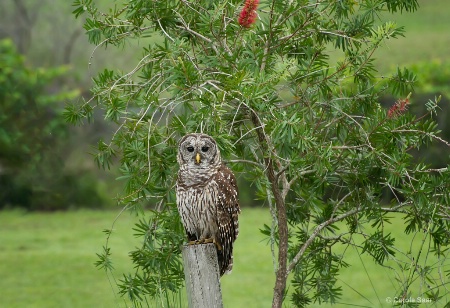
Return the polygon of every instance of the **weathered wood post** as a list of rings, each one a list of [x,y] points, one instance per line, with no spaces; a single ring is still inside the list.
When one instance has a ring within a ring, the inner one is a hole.
[[[220,278],[216,248],[215,244],[209,243],[210,244],[190,245],[186,245],[182,247],[182,254],[184,265],[184,270],[189,308],[221,308],[223,307],[220,283]]]

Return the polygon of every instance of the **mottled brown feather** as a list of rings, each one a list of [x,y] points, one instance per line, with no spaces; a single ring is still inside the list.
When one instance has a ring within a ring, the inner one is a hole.
[[[238,214],[240,213],[240,209],[238,201],[238,190],[235,176],[228,167],[222,165],[213,177],[213,181],[217,183],[220,192],[219,197],[216,203],[217,207],[217,218],[218,232],[216,239],[222,247],[222,251],[218,250],[218,256],[220,271],[222,275],[231,271],[233,263],[233,245],[239,233]]]

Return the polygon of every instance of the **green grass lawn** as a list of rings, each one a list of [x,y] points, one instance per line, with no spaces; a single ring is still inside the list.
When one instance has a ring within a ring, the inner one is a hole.
[[[100,252],[105,241],[105,237],[101,230],[110,228],[116,212],[88,211],[65,212],[55,213],[28,213],[13,211],[2,211],[0,215],[0,307],[114,307],[117,301],[104,272],[96,269],[93,264],[96,260],[96,252]],[[131,264],[127,257],[127,253],[133,248],[136,243],[132,235],[133,218],[124,214],[115,226],[116,234],[112,239],[111,244],[114,248],[115,266],[119,272],[130,268]]]
[[[112,211],[83,211],[51,213],[27,213],[15,211],[0,211],[0,286],[1,294],[0,307],[126,307],[124,300],[116,296],[104,272],[95,268],[93,264],[96,260],[95,253],[100,252],[106,240],[102,230],[110,227],[117,213]],[[224,307],[242,307],[249,308],[270,307],[274,280],[272,256],[267,240],[258,230],[264,223],[270,223],[270,216],[266,208],[249,209],[245,208],[240,217],[240,234],[235,247],[234,269],[232,273],[221,278]],[[344,295],[337,306],[358,305],[365,307],[390,307],[386,302],[387,297],[393,298],[398,295],[398,284],[394,279],[408,273],[399,269],[396,262],[390,262],[391,269],[375,265],[369,256],[360,255],[351,249],[347,249],[345,260],[353,266],[342,271],[338,284],[343,286]],[[126,254],[140,243],[132,235],[132,229],[135,218],[126,213],[116,222],[110,244],[115,268],[115,277],[120,278],[122,272],[132,272],[132,264]],[[418,234],[410,248],[410,238],[403,234],[403,222],[399,219],[394,219],[388,230],[398,237],[400,247],[406,250],[410,249],[412,254],[417,254],[423,235]],[[433,256],[422,256],[416,259],[420,265],[433,265],[436,261]],[[416,297],[421,296],[424,286],[418,282],[411,291],[411,296]],[[337,252],[344,253],[344,247],[338,248]],[[291,307],[290,302],[286,301],[286,307]],[[444,270],[450,270],[448,265]]]
[[[126,307],[123,299],[116,297],[104,272],[95,268],[96,255],[105,243],[105,236],[102,230],[110,228],[118,212],[110,211],[90,211],[85,210],[53,213],[28,213],[17,211],[0,211],[0,307]],[[238,307],[242,304],[251,307],[267,307],[270,303],[274,279],[271,252],[258,229],[264,222],[269,222],[270,218],[266,210],[244,210],[241,216],[241,234],[236,244],[234,270],[232,274],[225,276],[222,280],[223,296],[226,307]],[[132,272],[133,265],[126,254],[140,244],[133,236],[132,228],[137,219],[126,213],[121,215],[114,226],[114,232],[110,240],[110,244],[115,270],[115,279],[120,278],[124,272]]]

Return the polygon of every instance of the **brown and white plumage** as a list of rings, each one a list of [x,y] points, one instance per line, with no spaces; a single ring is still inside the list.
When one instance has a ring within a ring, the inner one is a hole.
[[[188,237],[189,241],[202,241],[211,239],[216,243],[219,266],[221,276],[231,271],[233,263],[233,245],[239,233],[238,222],[238,216],[240,212],[236,179],[231,170],[222,163],[219,149],[213,138],[205,134],[188,134],[180,140],[177,159],[180,166],[178,174],[176,194],[177,198],[177,206]]]

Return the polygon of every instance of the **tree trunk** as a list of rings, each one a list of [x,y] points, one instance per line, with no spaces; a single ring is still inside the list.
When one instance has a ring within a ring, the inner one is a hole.
[[[220,283],[220,278],[217,255],[215,244],[211,243],[210,244],[192,245],[185,245],[182,249],[182,255],[184,263],[184,270],[189,308],[221,308],[223,307]]]
[[[272,186],[272,192],[274,196],[277,213],[279,242],[278,261],[278,269],[276,273],[276,280],[274,290],[274,295],[272,305],[273,308],[281,308],[283,303],[287,277],[287,264],[288,242],[288,232],[287,217],[285,205],[285,201],[281,194],[273,168],[272,162],[270,159],[266,165],[270,167],[265,171]]]
[[[288,241],[288,227],[286,210],[285,205],[285,199],[279,187],[278,181],[279,175],[276,175],[274,168],[274,161],[271,157],[272,151],[269,147],[270,141],[265,134],[263,127],[264,127],[255,111],[250,110],[251,119],[256,129],[256,130],[261,148],[264,153],[271,153],[264,158],[264,162],[266,168],[265,172],[268,179],[271,184],[271,190],[274,196],[278,222],[279,247],[278,254],[278,268],[276,272],[276,278],[273,295],[272,308],[281,308],[283,303],[287,277],[287,263]]]

